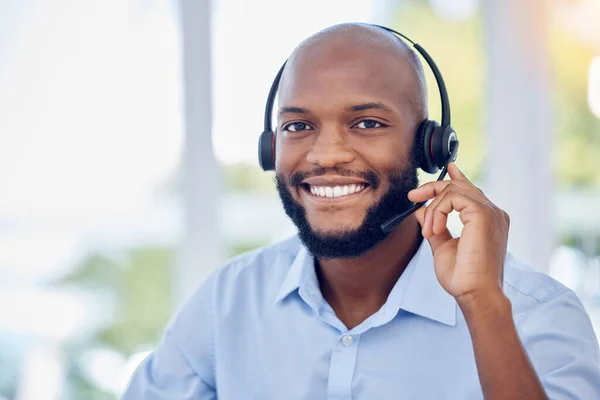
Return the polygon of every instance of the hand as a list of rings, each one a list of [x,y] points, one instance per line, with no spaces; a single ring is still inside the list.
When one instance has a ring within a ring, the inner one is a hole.
[[[422,207],[414,213],[422,229],[422,234],[430,243],[434,258],[435,273],[442,287],[458,301],[459,305],[467,303],[475,297],[502,294],[503,269],[507,248],[509,225],[509,215],[496,206],[476,187],[470,182],[454,163],[449,163],[448,170],[451,180],[431,182],[409,192],[408,197],[413,203],[435,199],[427,206]],[[460,238],[453,238],[446,226],[448,216],[453,210],[457,211],[464,226]]]

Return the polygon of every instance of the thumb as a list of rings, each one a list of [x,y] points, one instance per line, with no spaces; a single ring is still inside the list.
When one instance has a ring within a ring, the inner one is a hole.
[[[429,243],[433,253],[435,254],[436,250],[448,241],[453,239],[452,235],[446,227],[444,231],[439,234],[434,234],[429,237],[426,237]],[[426,206],[424,206],[416,210],[414,214],[419,224],[423,227],[425,215]]]
[[[423,227],[424,220],[425,214],[426,206],[422,206],[415,211],[414,214],[418,222],[423,229]]]

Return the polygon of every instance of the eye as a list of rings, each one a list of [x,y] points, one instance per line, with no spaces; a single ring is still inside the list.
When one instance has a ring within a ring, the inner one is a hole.
[[[360,129],[373,129],[385,127],[387,126],[375,120],[366,119],[361,121],[353,126],[354,127]]]
[[[284,131],[295,132],[310,130],[312,130],[312,127],[311,127],[307,124],[303,122],[293,122],[284,126],[282,130]]]

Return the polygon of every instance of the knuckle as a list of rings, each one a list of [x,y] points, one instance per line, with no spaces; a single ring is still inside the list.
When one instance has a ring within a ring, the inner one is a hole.
[[[507,226],[510,226],[510,217],[508,213],[503,210],[502,211],[502,215],[503,213],[504,220]]]
[[[497,217],[497,213],[494,209],[494,207],[488,204],[479,202],[476,202],[477,206],[477,209],[483,214],[488,217],[493,219]]]
[[[454,182],[451,182],[446,186],[445,191],[456,191],[460,186],[458,184]]]

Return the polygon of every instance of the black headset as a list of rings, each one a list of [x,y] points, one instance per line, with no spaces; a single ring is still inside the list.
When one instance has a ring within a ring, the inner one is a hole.
[[[456,160],[459,142],[456,134],[450,123],[450,108],[448,95],[444,81],[441,74],[434,61],[422,47],[404,35],[392,29],[378,25],[371,25],[385,30],[410,42],[417,51],[425,60],[429,66],[436,80],[440,95],[442,116],[441,123],[426,118],[420,125],[416,133],[416,145],[421,147],[416,154],[421,154],[419,167],[424,171],[430,174],[435,174],[439,169],[443,169],[437,179],[439,182],[445,178],[448,164]],[[273,107],[280,80],[287,61],[286,61],[279,70],[270,89],[265,109],[264,120],[264,130],[260,136],[258,153],[260,165],[264,171],[275,170],[275,150],[276,136],[272,128],[272,119]],[[408,216],[425,204],[425,202],[415,204],[401,214],[392,217],[381,226],[383,232],[388,233]]]

